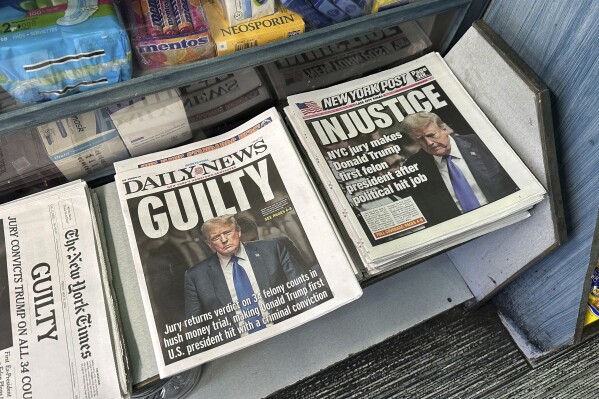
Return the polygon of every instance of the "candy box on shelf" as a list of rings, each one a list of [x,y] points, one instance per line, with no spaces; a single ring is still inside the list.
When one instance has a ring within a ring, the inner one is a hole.
[[[0,86],[21,102],[29,103],[47,101],[125,80],[131,78],[131,52],[128,38],[112,0],[70,0],[61,5],[61,1],[33,2],[15,2],[7,1],[0,4]]]
[[[214,44],[199,0],[131,0],[124,3],[128,10],[128,15],[132,30],[132,46],[141,69],[149,69],[167,67],[207,58],[214,57]]]

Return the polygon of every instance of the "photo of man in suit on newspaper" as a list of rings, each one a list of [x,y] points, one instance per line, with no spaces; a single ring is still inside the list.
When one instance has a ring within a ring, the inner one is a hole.
[[[426,176],[427,180],[411,190],[410,194],[427,220],[429,227],[473,210],[518,191],[518,187],[476,134],[467,134],[461,135],[452,132],[448,125],[435,113],[419,112],[405,117],[400,126],[400,131],[408,136],[419,145],[420,150],[408,158],[405,163],[406,166],[417,165],[420,172]]]
[[[226,335],[219,331],[211,330],[210,337],[212,347],[258,331],[292,316],[296,313],[290,311],[290,306],[294,301],[278,295],[267,298],[263,293],[288,288],[287,283],[291,282],[295,291],[306,283],[306,275],[300,263],[286,246],[285,241],[277,239],[241,242],[241,229],[234,215],[224,215],[205,221],[200,230],[207,244],[216,252],[185,272],[185,311],[187,319],[200,318],[202,314],[226,307],[226,323],[236,327],[233,335]],[[276,297],[285,299],[277,302]]]

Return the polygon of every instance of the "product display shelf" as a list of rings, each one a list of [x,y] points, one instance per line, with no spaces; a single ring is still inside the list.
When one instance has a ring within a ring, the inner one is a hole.
[[[350,20],[280,41],[223,56],[170,68],[151,73],[109,86],[48,102],[29,105],[4,113],[0,113],[0,134],[32,127],[64,117],[98,109],[107,105],[124,101],[137,97],[185,85],[245,68],[259,65],[373,31],[417,19],[447,13],[453,14],[451,20],[444,18],[444,37],[436,51],[445,52],[457,31],[462,25],[469,26],[478,15],[469,15],[471,20],[464,19],[472,3],[486,4],[488,0],[424,0],[379,13]]]

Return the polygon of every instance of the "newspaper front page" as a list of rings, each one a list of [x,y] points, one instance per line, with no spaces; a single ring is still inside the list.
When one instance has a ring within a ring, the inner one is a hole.
[[[116,366],[112,348],[111,331],[107,315],[103,284],[96,246],[96,234],[90,207],[89,195],[85,183],[76,182],[0,206],[0,318],[3,322],[0,332],[0,398],[119,398],[124,396],[119,381],[123,371],[122,365]]]
[[[361,292],[348,258],[276,111],[271,109],[227,134],[178,148],[121,162],[116,165],[116,180],[160,375],[166,377],[263,340],[320,316],[360,296]]]
[[[400,264],[415,260],[489,231],[495,223],[518,220],[525,216],[522,212],[543,198],[544,190],[467,94],[438,54],[430,54],[419,59],[384,72],[329,88],[289,97],[286,111],[336,210],[368,269],[384,268],[400,257]]]

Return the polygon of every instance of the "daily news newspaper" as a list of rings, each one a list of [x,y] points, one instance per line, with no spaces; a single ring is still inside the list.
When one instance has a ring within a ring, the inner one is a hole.
[[[97,243],[86,183],[76,182],[1,206],[0,211],[0,321],[0,398],[122,398],[119,379],[112,348],[111,336],[100,268],[96,248]]]
[[[367,269],[383,268],[395,259],[402,258],[403,262],[412,261],[488,231],[480,229],[527,209],[543,198],[544,190],[464,90],[439,55],[435,53],[383,72],[329,88],[289,97],[286,111],[302,144],[307,152],[343,224],[358,250]],[[449,168],[458,165],[470,189],[466,203],[462,204],[464,187],[456,188]]]
[[[160,376],[166,377],[271,337],[322,315],[360,296],[361,292],[348,258],[276,111],[271,109],[227,134],[178,148],[117,163],[116,182],[124,215]]]

